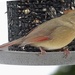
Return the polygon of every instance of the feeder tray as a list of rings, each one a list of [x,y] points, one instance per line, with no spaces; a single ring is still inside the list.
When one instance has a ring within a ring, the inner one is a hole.
[[[20,0],[22,1],[18,0],[20,1],[7,1],[7,8],[8,24],[8,38],[10,42],[24,36],[28,35],[29,31],[41,24],[45,22],[54,18],[59,17],[63,15],[63,11],[68,9],[73,10],[75,7],[75,0]],[[57,65],[74,64],[75,60],[75,40],[74,40],[68,45],[70,52],[71,50],[71,54],[66,58],[67,59],[63,58],[63,52],[60,52],[60,50],[50,51],[46,51],[48,52],[44,55],[40,56],[36,55],[41,51],[37,48],[29,45],[27,45],[23,48],[22,48],[17,45],[10,46],[7,50],[9,51],[5,52],[7,51],[1,51],[0,54],[0,63],[4,64],[8,64],[25,65]]]

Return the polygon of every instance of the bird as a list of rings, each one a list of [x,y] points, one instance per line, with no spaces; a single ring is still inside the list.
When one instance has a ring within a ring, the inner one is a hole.
[[[32,30],[31,30],[27,36],[24,36],[20,38],[10,42],[0,45],[0,49],[6,47],[8,47],[14,45],[19,45],[19,47],[22,47],[29,44],[29,45],[34,46],[39,48],[41,52],[41,54],[43,54],[47,51],[45,50],[55,50],[63,48],[65,52],[65,50],[67,50],[66,55],[69,53],[67,47],[66,46],[70,43],[71,43],[73,39],[74,41],[75,35],[75,10],[71,11],[66,13],[68,14],[65,14],[60,17],[55,18],[47,21],[43,23],[40,25],[39,25]]]

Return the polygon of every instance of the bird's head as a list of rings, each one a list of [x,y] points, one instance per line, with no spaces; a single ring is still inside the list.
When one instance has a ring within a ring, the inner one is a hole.
[[[66,21],[66,22],[70,23],[67,25],[73,28],[74,30],[75,28],[75,10],[68,10],[64,11],[64,16],[63,17]]]

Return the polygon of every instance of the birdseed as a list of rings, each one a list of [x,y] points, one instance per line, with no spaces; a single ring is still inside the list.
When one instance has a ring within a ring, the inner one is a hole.
[[[51,20],[53,18],[59,17],[60,16],[64,14],[63,11],[66,10],[71,9],[69,10],[74,10],[75,8],[75,0],[20,0],[22,1],[18,0],[20,1],[7,1],[7,8],[8,24],[8,37],[9,41],[12,41],[21,37],[25,35],[26,36],[29,32],[31,30],[37,26],[41,24],[46,21]],[[31,45],[25,45],[27,46],[23,47],[22,48],[17,45],[12,45],[14,46],[9,47],[9,50],[16,51],[23,51],[32,52],[36,52],[40,51],[38,48],[30,46]],[[75,41],[74,41],[68,45],[70,50],[75,50]],[[58,49],[57,51],[59,51]]]

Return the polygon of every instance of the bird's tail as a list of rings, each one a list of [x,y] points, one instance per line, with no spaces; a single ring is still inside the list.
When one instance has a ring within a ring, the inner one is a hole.
[[[22,40],[22,38],[15,40],[4,44],[0,45],[0,48],[3,48],[11,46],[17,44],[17,45],[21,44]]]
[[[13,41],[11,42],[0,45],[0,48],[8,47],[14,45],[16,43]]]

